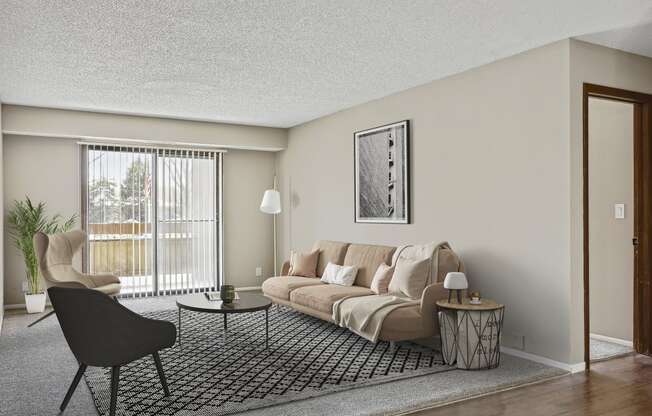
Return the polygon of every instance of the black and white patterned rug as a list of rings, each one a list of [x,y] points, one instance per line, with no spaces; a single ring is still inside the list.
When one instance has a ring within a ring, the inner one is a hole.
[[[271,307],[269,314],[269,349],[264,348],[265,320],[264,312],[230,315],[226,343],[223,337],[222,315],[182,311],[182,343],[161,352],[161,357],[171,393],[170,397],[164,397],[152,357],[146,357],[121,368],[117,415],[225,415],[353,388],[404,378],[452,370],[453,368],[442,363],[440,353],[412,343],[398,343],[394,349],[386,342],[372,343],[340,327],[286,308]],[[110,401],[110,369],[89,368],[85,377],[100,415],[107,415]],[[167,310],[144,315],[177,323],[177,310]]]

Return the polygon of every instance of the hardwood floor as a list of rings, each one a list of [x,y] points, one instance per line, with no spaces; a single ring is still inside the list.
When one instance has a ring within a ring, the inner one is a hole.
[[[639,415],[652,415],[652,358],[640,355],[632,355],[592,364],[590,372],[574,374],[553,380],[443,407],[413,413],[414,416],[506,415],[551,416],[558,415],[571,416],[575,415],[592,416],[616,415],[620,416]]]

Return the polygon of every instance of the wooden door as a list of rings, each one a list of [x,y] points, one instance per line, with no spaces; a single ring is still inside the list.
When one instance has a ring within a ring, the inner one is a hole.
[[[635,103],[634,118],[634,153],[635,161],[634,165],[635,191],[634,235],[632,241],[634,248],[634,268],[635,272],[634,281],[634,346],[636,351],[642,354],[652,355],[652,138],[650,134],[651,121],[650,116],[651,99],[647,102]]]
[[[584,325],[585,361],[588,368],[590,361],[590,346],[589,335],[590,325],[589,302],[589,231],[589,214],[588,149],[589,142],[588,121],[590,116],[588,110],[589,96],[626,102],[634,104],[634,231],[632,237],[634,248],[634,346],[636,351],[642,354],[652,355],[652,95],[591,84],[584,84],[583,105],[583,202],[584,216],[583,221],[584,257],[583,262],[584,276]]]

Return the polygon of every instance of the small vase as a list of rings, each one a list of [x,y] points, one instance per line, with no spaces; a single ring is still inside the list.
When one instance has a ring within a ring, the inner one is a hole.
[[[41,313],[45,310],[46,294],[44,293],[39,293],[37,294],[25,294],[25,300],[26,308],[28,313]]]
[[[220,288],[220,297],[223,302],[223,303],[228,304],[232,303],[235,298],[235,287],[232,285],[222,285]]]

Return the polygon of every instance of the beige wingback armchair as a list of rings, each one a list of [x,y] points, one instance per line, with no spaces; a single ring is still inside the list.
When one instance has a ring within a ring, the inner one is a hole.
[[[86,288],[95,290],[116,298],[121,289],[120,281],[117,276],[105,274],[101,275],[92,275],[81,273],[74,268],[72,263],[74,255],[86,241],[86,233],[80,230],[50,235],[38,231],[33,238],[34,247],[41,274],[44,279],[47,288],[54,287],[77,288]],[[30,327],[52,315],[55,311],[51,311],[28,325]]]
[[[105,274],[97,275],[92,275],[81,273],[74,268],[72,263],[74,254],[79,250],[86,240],[86,233],[80,230],[75,230],[70,232],[48,235],[41,232],[36,233],[33,240],[40,271],[48,288],[53,286],[62,287],[93,289],[114,297],[120,293],[120,281],[117,276]]]

